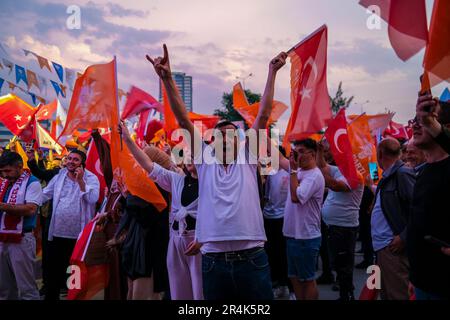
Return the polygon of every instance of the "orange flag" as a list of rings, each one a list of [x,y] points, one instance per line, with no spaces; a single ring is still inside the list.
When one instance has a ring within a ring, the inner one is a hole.
[[[118,132],[119,114],[117,100],[116,63],[115,59],[106,64],[93,65],[87,68],[84,74],[76,80],[65,126],[61,135],[73,133],[78,128],[90,129],[101,128],[111,128],[111,157],[113,170],[117,179],[125,183],[130,193],[143,199],[151,203],[161,211],[168,205],[153,182],[148,177],[145,171],[138,164],[125,145],[120,140],[120,136]]]
[[[352,149],[355,166],[359,173],[365,178],[370,175],[369,162],[372,162],[376,153],[373,137],[372,137],[369,125],[368,116],[364,114],[362,114],[354,120],[348,125],[348,134],[350,141]]]
[[[172,132],[178,128],[179,128],[179,126],[174,114],[171,108],[167,93],[163,84],[161,82],[162,95],[163,95],[164,117],[164,129],[167,135],[167,140],[168,138],[169,143],[171,143],[171,138]]]
[[[250,128],[253,124],[254,123],[259,112],[259,102],[249,105],[243,89],[240,83],[233,86],[233,107],[237,110],[247,123]],[[277,121],[281,116],[288,108],[284,103],[274,100],[273,102],[272,109],[267,126],[269,126],[273,123]]]
[[[422,91],[427,90],[443,81],[450,82],[450,11],[450,1],[446,0],[435,0],[433,10],[430,26],[429,40],[424,57],[423,66],[425,70],[428,74],[429,82],[422,82]]]
[[[43,69],[45,66],[51,73],[51,69],[49,63],[47,59],[41,56],[37,55],[35,56],[37,57],[40,68]]]
[[[68,112],[65,126],[60,136],[71,134],[77,129],[108,128],[118,125],[117,105],[117,101],[115,59],[111,62],[104,64],[93,65],[87,68],[83,75],[77,79],[73,91],[73,93]]]

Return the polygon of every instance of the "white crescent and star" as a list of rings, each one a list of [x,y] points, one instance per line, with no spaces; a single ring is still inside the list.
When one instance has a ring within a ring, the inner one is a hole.
[[[339,153],[343,153],[339,147],[338,140],[341,135],[347,135],[347,130],[342,128],[336,131],[334,135],[334,143]]]
[[[102,171],[100,167],[100,159],[98,159],[95,164],[95,169],[99,175],[104,176]]]
[[[312,70],[312,72],[314,75],[314,80],[312,81],[316,81],[318,76],[318,69],[316,64],[312,56],[310,56],[305,63],[302,69],[302,72],[305,72],[304,71],[308,65],[310,65]],[[305,86],[301,89],[300,94],[301,94],[303,98],[307,98],[311,99],[311,95],[310,94],[312,90],[312,89]]]

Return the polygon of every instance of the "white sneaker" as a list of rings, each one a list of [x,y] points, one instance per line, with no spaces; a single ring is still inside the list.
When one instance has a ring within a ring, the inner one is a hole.
[[[289,300],[297,300],[297,299],[294,292],[291,292],[289,295]]]

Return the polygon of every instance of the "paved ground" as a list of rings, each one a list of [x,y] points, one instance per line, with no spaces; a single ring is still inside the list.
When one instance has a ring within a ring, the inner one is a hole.
[[[356,299],[358,299],[360,293],[365,283],[368,276],[365,270],[354,269],[354,283],[355,289],[354,294]],[[319,300],[335,300],[339,297],[339,293],[332,290],[332,285],[319,285]],[[355,264],[361,262],[363,257],[362,254],[357,253],[355,257]],[[103,290],[92,299],[95,300],[103,300],[104,296]],[[42,282],[40,274],[40,270],[38,273],[38,285],[40,289]],[[319,262],[319,271],[316,273],[318,277],[321,273],[321,267]],[[357,251],[359,248],[361,243],[357,242]],[[40,265],[40,261],[38,261],[38,270]],[[65,295],[60,298],[65,299]]]

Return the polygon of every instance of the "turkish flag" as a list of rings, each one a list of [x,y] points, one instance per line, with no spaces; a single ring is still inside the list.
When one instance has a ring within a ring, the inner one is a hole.
[[[360,0],[359,4],[369,9],[375,8],[373,12],[380,15],[380,17],[388,23],[388,29],[389,39],[393,48],[397,55],[401,60],[406,61],[421,50],[426,45],[428,38],[427,20],[426,13],[425,0]]]
[[[154,108],[158,110],[161,114],[163,111],[163,106],[152,96],[146,92],[134,86],[132,86],[130,91],[127,97],[127,100],[120,119],[127,119],[133,116],[141,113],[146,110]]]
[[[347,130],[347,123],[345,115],[345,109],[341,109],[330,123],[325,133],[325,136],[330,146],[330,150],[339,169],[346,179],[352,189],[356,188],[359,182],[358,175],[355,166],[352,149]]]
[[[409,139],[408,133],[405,127],[401,124],[391,121],[389,125],[384,132],[384,136],[390,136],[396,139]]]
[[[52,118],[55,113],[57,109],[58,104],[58,100],[56,99],[52,102],[46,105],[41,105],[39,108],[39,110],[36,115],[36,120],[40,121],[53,119]]]
[[[259,112],[259,107],[260,103],[258,102],[251,105],[248,102],[246,98],[245,93],[240,83],[233,86],[233,107],[237,110],[247,123],[248,127],[252,127],[254,123]],[[269,126],[273,123],[277,121],[281,116],[288,108],[285,104],[279,101],[273,100],[271,114],[268,121],[267,126]]]
[[[73,276],[79,276],[78,283],[70,283],[68,293],[67,300],[89,300],[91,299],[108,285],[109,275],[109,269],[107,264],[89,265],[85,262],[86,255],[96,232],[102,232],[97,230],[95,220],[91,220],[84,228],[76,242],[75,246],[70,259],[71,266],[78,266],[80,273],[78,274],[74,273]],[[79,284],[78,288],[75,284]]]
[[[90,171],[96,175],[99,180],[100,184],[100,194],[99,198],[98,203],[102,203],[105,195],[106,182],[104,176],[101,164],[100,159],[96,146],[94,142],[91,142],[87,152],[86,159],[86,169]]]
[[[89,66],[81,77],[77,78],[74,88],[64,128],[60,136],[71,134],[77,129],[85,129],[108,128],[118,125],[118,115],[116,73],[116,63],[115,59],[108,63]]]
[[[325,24],[295,47],[289,54],[291,61],[291,100],[292,112],[282,146],[287,147],[290,141],[302,139],[321,131],[332,117],[330,101],[327,86],[327,79],[326,75],[327,63],[327,28]]]
[[[27,127],[33,119],[33,117],[37,109],[32,107],[24,101],[18,97],[13,94],[10,94],[0,97],[0,121],[4,124],[7,129],[11,131],[13,135],[19,136]]]
[[[444,81],[450,82],[450,11],[450,1],[446,0],[435,0],[434,3],[432,16],[430,26],[430,31],[429,40],[424,57],[423,66],[430,82],[422,82],[422,90],[426,90]]]

